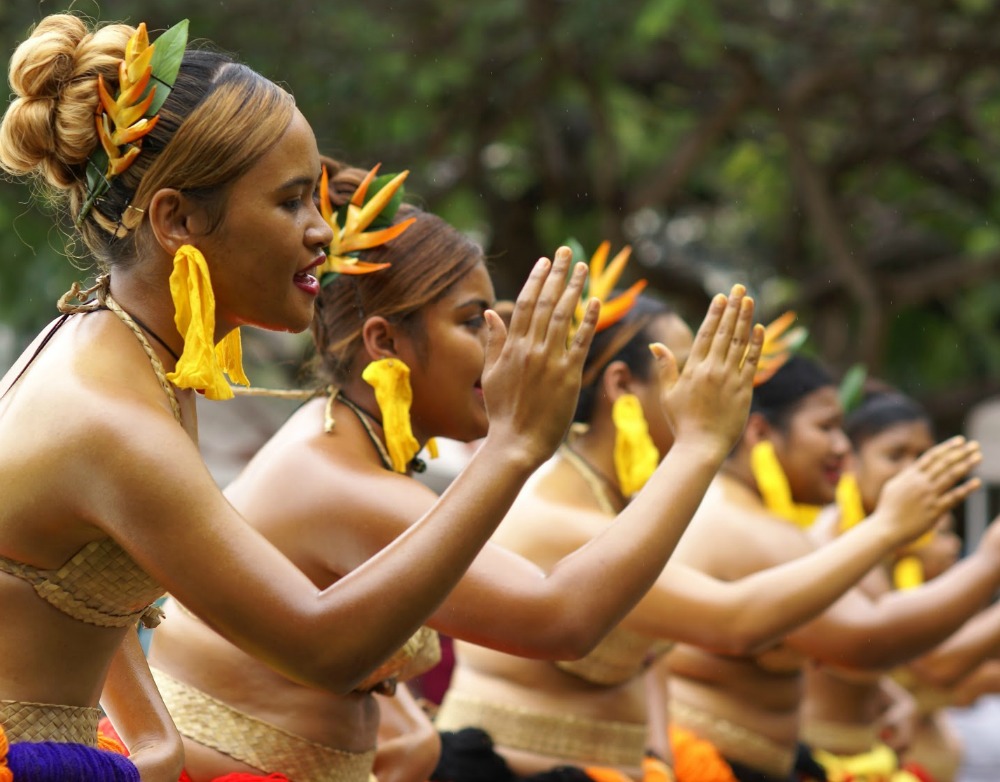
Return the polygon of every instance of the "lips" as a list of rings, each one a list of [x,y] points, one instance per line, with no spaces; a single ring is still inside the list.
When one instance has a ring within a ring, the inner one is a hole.
[[[320,255],[315,259],[306,268],[299,271],[293,276],[293,280],[296,286],[308,293],[312,295],[317,295],[320,288],[318,278],[309,272],[324,263],[326,259],[326,255]]]

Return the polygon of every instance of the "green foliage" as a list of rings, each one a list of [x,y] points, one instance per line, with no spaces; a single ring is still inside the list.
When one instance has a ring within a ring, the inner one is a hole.
[[[974,389],[1000,370],[995,324],[1000,323],[1000,297],[986,270],[1000,270],[1000,76],[994,68],[1000,7],[984,0],[939,4],[842,0],[743,2],[736,0],[496,0],[485,4],[452,0],[284,1],[279,12],[263,0],[146,0],[140,10],[132,0],[86,0],[75,7],[108,20],[147,21],[151,35],[188,16],[191,36],[239,53],[249,65],[287,85],[314,128],[321,151],[357,165],[411,170],[407,195],[484,242],[500,295],[513,296],[533,260],[573,235],[585,246],[634,244],[639,273],[686,312],[699,312],[711,292],[738,278],[752,283],[763,313],[794,307],[826,362],[844,369],[857,363],[917,394],[959,385]],[[26,189],[0,186],[1,318],[25,338],[52,313],[50,302],[74,272],[60,255],[62,243],[47,217],[25,206]],[[0,38],[10,50],[49,6],[0,4]],[[882,324],[873,320],[863,289],[875,292]]]

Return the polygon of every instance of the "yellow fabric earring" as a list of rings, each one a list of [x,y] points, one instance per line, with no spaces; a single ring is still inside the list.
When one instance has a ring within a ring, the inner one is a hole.
[[[844,532],[857,525],[867,516],[863,504],[860,489],[856,476],[852,473],[844,473],[839,480],[836,490],[836,503],[840,512],[839,532]]]
[[[765,506],[774,514],[787,521],[791,522],[804,529],[809,527],[814,522],[820,508],[815,506],[794,503],[788,480],[775,452],[773,445],[769,440],[762,440],[752,447],[750,457],[750,467]]]
[[[214,342],[215,320],[215,300],[206,260],[201,252],[193,245],[182,245],[174,256],[174,264],[169,283],[175,310],[175,323],[184,340],[184,348],[173,372],[166,378],[180,388],[195,388],[212,400],[231,399],[234,395],[225,375],[235,383],[250,386],[243,369],[241,341],[238,329],[231,332],[216,346]]]
[[[404,474],[420,449],[420,444],[413,435],[409,413],[412,402],[412,389],[409,381],[410,371],[408,366],[397,358],[385,358],[370,363],[363,371],[362,377],[374,390],[377,404],[382,415],[382,425],[393,470]],[[432,438],[426,445],[432,458],[438,457],[436,443]]]
[[[659,453],[649,434],[648,427],[640,402],[634,394],[623,394],[616,399],[612,406],[612,420],[615,426],[614,462],[616,474],[622,494],[627,498],[639,491],[652,475],[659,462]]]

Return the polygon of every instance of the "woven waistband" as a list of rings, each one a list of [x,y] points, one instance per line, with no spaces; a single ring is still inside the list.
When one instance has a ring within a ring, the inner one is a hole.
[[[811,747],[839,754],[854,754],[866,752],[878,745],[879,739],[875,725],[842,723],[830,721],[809,719],[800,726],[800,739]]]
[[[33,742],[48,741],[80,744],[92,747],[97,746],[97,729],[101,711],[96,708],[4,700],[0,700],[0,722],[10,742]]]
[[[437,730],[453,731],[468,727],[477,727],[485,730],[498,745],[582,763],[616,766],[640,767],[647,739],[646,725],[578,717],[574,715],[553,713],[485,701],[449,689],[435,719]]]
[[[669,709],[671,722],[712,743],[725,758],[747,765],[766,773],[787,777],[795,763],[795,747],[787,747],[740,725],[698,709],[675,699],[671,699]]]
[[[180,733],[189,739],[266,773],[280,773],[297,782],[367,782],[373,767],[375,752],[352,753],[332,748],[303,738],[233,708],[197,689],[153,668],[153,676],[172,718]]]

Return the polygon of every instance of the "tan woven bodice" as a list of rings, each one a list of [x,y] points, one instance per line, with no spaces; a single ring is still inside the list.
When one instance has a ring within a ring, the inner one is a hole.
[[[108,538],[92,542],[84,546],[63,565],[55,569],[41,569],[0,555],[0,571],[26,581],[43,600],[70,617],[86,623],[103,627],[126,627],[141,619],[147,627],[157,626],[163,612],[152,604],[164,594],[164,590],[114,541]],[[60,310],[64,313],[49,330],[7,391],[21,378],[48,342],[73,314],[90,312],[105,308],[109,309],[125,323],[137,338],[150,361],[154,373],[168,397],[176,422],[181,423],[180,407],[172,388],[166,378],[163,366],[135,322],[110,296],[108,278],[102,278],[94,288],[81,293],[78,285],[60,301]],[[74,296],[83,301],[93,290],[98,292],[97,299],[81,306],[68,305],[68,301]]]
[[[407,642],[403,647],[359,685],[357,690],[362,692],[373,691],[382,694],[393,694],[397,682],[409,680],[433,668],[441,659],[440,641],[437,632],[427,627],[421,627]]]
[[[105,627],[123,627],[134,623],[141,618],[146,626],[154,626],[159,621],[160,611],[150,604],[163,595],[163,589],[135,563],[130,556],[110,538],[88,543],[60,568],[48,570],[37,568],[0,556],[0,571],[17,577],[31,584],[40,597],[62,612],[82,622]]]
[[[621,684],[641,675],[660,656],[666,653],[674,645],[670,642],[660,641],[620,628],[613,629],[588,655],[578,660],[554,662],[558,668],[590,683],[608,686]]]

